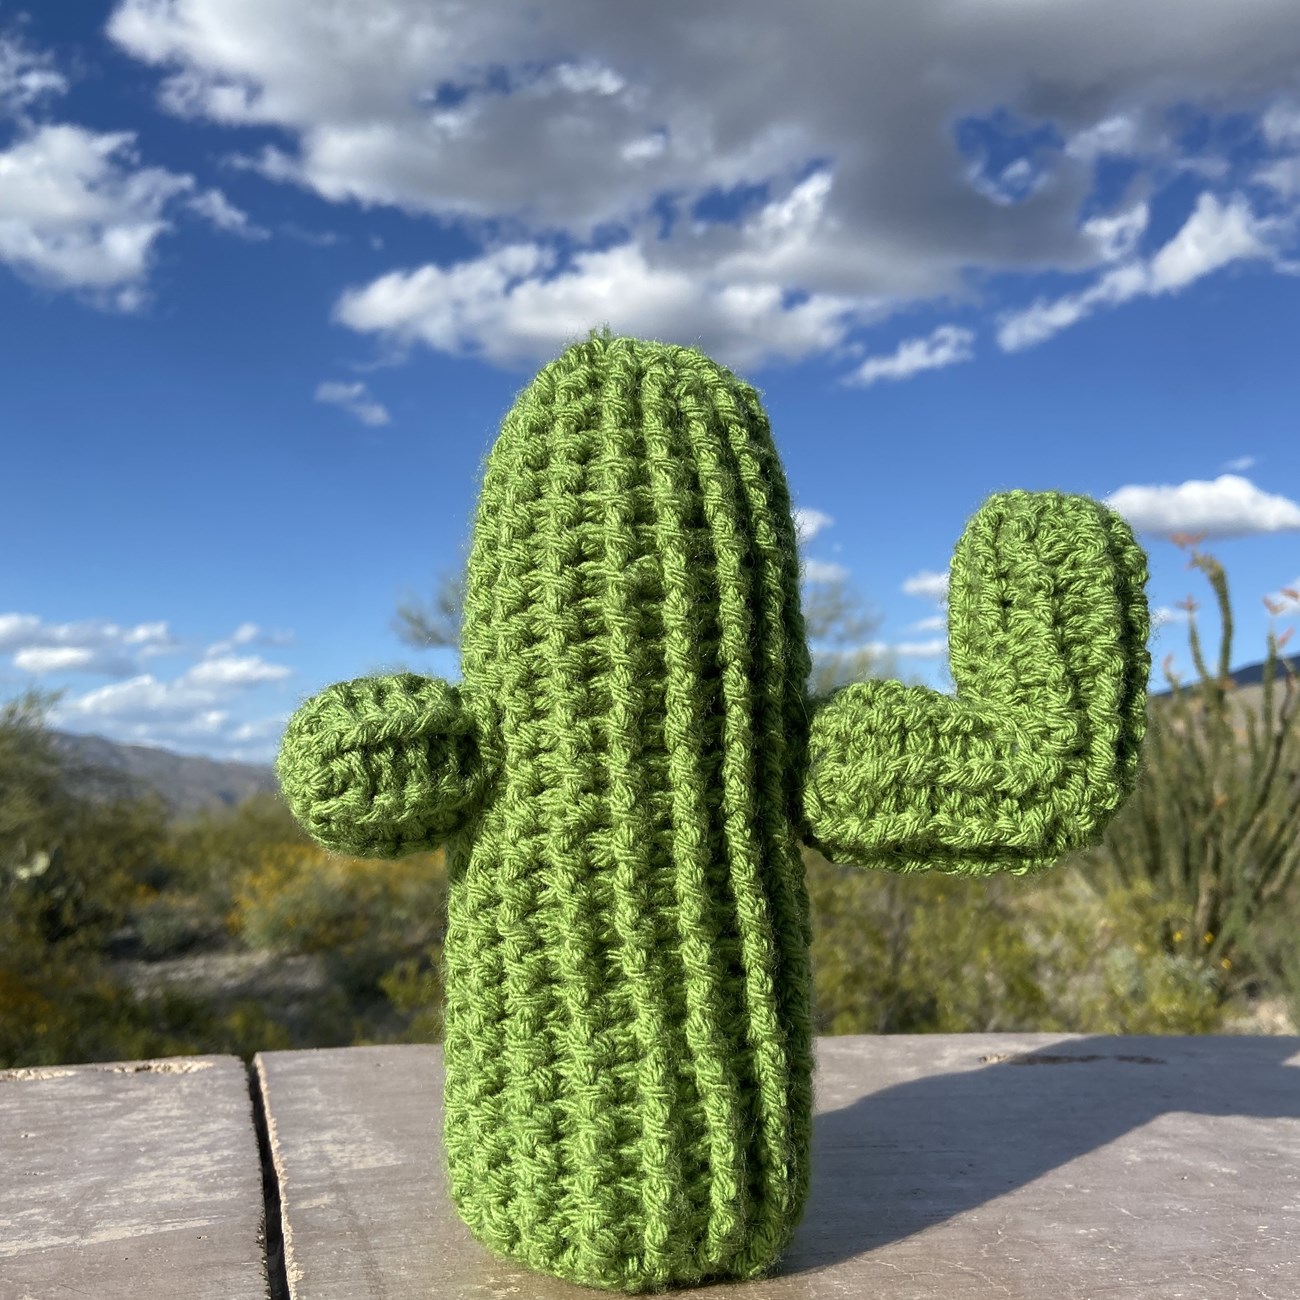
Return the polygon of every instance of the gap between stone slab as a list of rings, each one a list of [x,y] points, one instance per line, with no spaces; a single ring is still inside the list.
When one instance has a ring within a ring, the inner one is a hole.
[[[279,1183],[273,1156],[262,1081],[255,1064],[250,1063],[246,1068],[257,1136],[261,1168],[264,1206],[262,1233],[269,1300],[291,1300],[285,1260],[282,1211]]]

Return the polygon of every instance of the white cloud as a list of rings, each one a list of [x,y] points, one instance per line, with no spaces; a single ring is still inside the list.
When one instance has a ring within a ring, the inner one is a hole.
[[[29,106],[45,96],[67,93],[68,85],[67,79],[51,66],[53,58],[48,54],[40,54],[23,47],[17,41],[0,36],[0,113],[15,116],[19,115]]]
[[[1199,196],[1195,210],[1175,236],[1154,255],[1149,264],[1149,292],[1154,294],[1182,288],[1196,280],[1234,261],[1265,257],[1269,251],[1263,235],[1278,222],[1254,219],[1244,197],[1236,194],[1227,206],[1212,194],[1204,193]]]
[[[908,630],[918,632],[941,630],[945,632],[945,637],[919,642],[897,642],[871,641],[855,649],[880,655],[890,653],[907,658],[941,658],[946,651],[946,613],[915,622]],[[938,574],[925,571],[905,580],[902,590],[906,593],[935,601],[945,610],[948,585],[948,573]],[[808,558],[800,553],[800,577],[803,582],[841,582],[851,578],[851,571],[844,566]],[[800,546],[834,524],[834,518],[816,509],[798,508],[793,511]]]
[[[1284,150],[1288,148],[1296,152],[1285,153],[1259,167],[1250,179],[1273,190],[1283,199],[1293,199],[1300,196],[1300,102],[1282,99],[1273,103],[1261,118],[1261,131],[1266,141],[1275,148]]]
[[[294,670],[253,655],[231,655],[234,646],[287,643],[291,636],[246,621],[226,640],[208,647],[205,656],[168,682],[140,670],[141,662],[157,655],[196,651],[170,634],[168,623],[161,621],[126,627],[100,619],[52,625],[34,614],[0,614],[0,654],[11,654],[14,669],[36,676],[76,674],[106,676],[121,679],[79,694],[66,695],[45,711],[48,724],[57,729],[100,729],[118,741],[172,747],[202,740],[207,750],[224,747],[226,757],[265,761],[264,747],[242,752],[238,746],[279,733],[285,718],[235,722],[227,705],[232,698],[265,684],[284,682]]]
[[[922,642],[906,642],[892,643],[888,648],[901,656],[920,658],[937,658],[946,656],[948,648],[946,637],[932,639]]]
[[[271,631],[251,622],[246,622],[239,625],[230,637],[209,646],[204,650],[203,655],[205,659],[225,658],[236,647],[254,644],[273,646],[284,646],[292,643],[293,634],[286,631]]]
[[[123,743],[138,743],[166,747],[203,740],[209,748],[240,743],[248,729],[262,724],[232,724],[232,712],[225,706],[229,698],[264,683],[285,680],[294,670],[251,657],[200,661],[172,681],[160,681],[148,672],[94,689],[78,696],[62,699],[46,714],[51,727],[106,732]]]
[[[39,674],[72,669],[95,671],[104,671],[96,662],[96,652],[90,648],[68,646],[58,647],[28,646],[15,652],[13,658],[14,666],[23,670]]]
[[[269,681],[280,681],[292,675],[293,670],[283,665],[270,664],[256,656],[206,659],[190,668],[182,677],[181,681],[199,686],[222,687],[244,686]]]
[[[973,331],[952,325],[944,325],[935,329],[928,338],[915,338],[902,342],[891,356],[867,359],[856,371],[840,382],[866,387],[880,379],[905,379],[923,370],[940,368],[973,359]]]
[[[880,655],[891,653],[900,657],[929,659],[945,657],[948,651],[947,638],[937,638],[919,642],[889,642],[877,640],[866,642],[858,649]]]
[[[42,621],[37,615],[3,614],[0,618],[0,653],[13,650],[32,643],[27,639],[37,635],[43,627]],[[35,642],[41,645],[45,642]]]
[[[1082,161],[1092,162],[1103,157],[1128,156],[1149,150],[1152,142],[1147,138],[1141,116],[1132,112],[1121,112],[1097,122],[1074,133],[1064,146],[1067,154]]]
[[[159,215],[168,201],[192,188],[194,179],[151,167],[135,168],[134,132],[95,133],[73,126],[46,125],[20,138],[0,154],[0,260],[21,276],[46,287],[87,290],[93,301],[130,312],[145,301],[140,283],[148,271],[153,241],[171,225]]]
[[[170,633],[166,622],[140,624],[128,629],[104,620],[89,620],[77,623],[47,624],[39,616],[23,614],[2,614],[0,618],[0,654],[13,654],[16,667],[38,674],[60,671],[75,671],[111,676],[126,676],[134,671],[137,658],[175,653],[181,645]]]
[[[1126,486],[1105,499],[1105,503],[1122,515],[1136,530],[1169,533],[1204,533],[1206,537],[1237,537],[1300,529],[1300,506],[1282,497],[1264,493],[1246,480],[1232,475],[1223,475],[1212,482],[1192,480],[1179,485],[1150,487]],[[946,611],[950,573],[924,570],[907,578],[902,585],[903,593],[934,601]],[[1300,612],[1300,576],[1264,599],[1272,614],[1287,616]],[[1168,625],[1188,622],[1188,613],[1183,609],[1161,606],[1150,609],[1152,638]],[[946,630],[947,613],[928,616],[908,626],[911,632]],[[904,643],[878,643],[880,649],[890,649],[900,655],[920,655],[917,649]],[[941,653],[933,647],[946,645],[946,640],[927,643],[927,653]]]
[[[1135,530],[1156,533],[1202,533],[1208,538],[1240,537],[1300,530],[1300,505],[1284,497],[1266,493],[1244,478],[1226,473],[1212,481],[1192,480],[1176,485],[1124,486],[1104,499],[1106,504],[1123,516]]]
[[[801,545],[813,539],[826,528],[833,525],[834,521],[833,517],[819,510],[799,507],[791,511],[796,528],[797,542]]]
[[[390,424],[390,417],[386,408],[369,395],[366,385],[360,381],[350,383],[329,381],[319,384],[315,392],[315,400],[337,405],[355,415],[367,425],[376,426]]]
[[[39,101],[68,93],[68,79],[50,67],[51,56],[31,51],[14,37],[0,35],[0,115],[14,117],[18,125],[13,139],[0,153],[0,262],[34,287],[76,292],[97,308],[127,312],[139,311],[149,300],[146,284],[157,239],[174,228],[165,211],[175,201],[218,228],[253,241],[270,237],[214,187],[197,194],[194,176],[142,164],[134,130],[98,132],[76,124],[34,121],[25,111]]]
[[[1176,623],[1187,623],[1189,619],[1189,612],[1184,608],[1160,606],[1150,608],[1150,626],[1153,637],[1167,626]]]
[[[1004,350],[1013,352],[1036,344],[1093,313],[1100,306],[1114,306],[1139,296],[1151,296],[1180,290],[1213,271],[1242,260],[1268,258],[1279,231],[1293,228],[1293,218],[1255,219],[1244,196],[1236,195],[1226,204],[1211,194],[1202,193],[1183,227],[1147,262],[1129,261],[1105,273],[1091,288],[1052,301],[1038,300],[1030,308],[1002,315],[997,340]]]
[[[317,247],[327,247],[335,245],[342,241],[342,237],[338,233],[327,231],[312,231],[303,228],[294,223],[287,222],[279,226],[282,234]]]
[[[218,189],[209,189],[187,201],[186,206],[221,230],[249,240],[263,240],[271,237],[269,231],[250,222],[246,213],[235,207]]]
[[[930,631],[945,630],[947,625],[946,615],[939,614],[922,619],[909,625],[908,630],[917,632],[924,631]]]
[[[803,559],[800,564],[801,580],[815,582],[837,582],[847,579],[850,575],[850,571],[843,566],[838,565],[813,559]]]
[[[1130,208],[1107,217],[1095,217],[1085,222],[1082,227],[1083,233],[1094,242],[1100,256],[1107,262],[1117,261],[1132,254],[1139,239],[1146,229],[1149,221],[1149,206],[1143,201]]]
[[[1274,145],[1293,144],[1300,146],[1300,102],[1280,100],[1271,105],[1261,118],[1261,129],[1266,139]]]
[[[1004,347],[1029,347],[1102,306],[1191,284],[1217,267],[1252,256],[1287,271],[1279,249],[1291,226],[1254,218],[1245,198],[1211,192],[1233,181],[1226,158],[1182,151],[1167,109],[1204,104],[1213,114],[1265,111],[1262,130],[1275,151],[1291,145],[1285,70],[1300,57],[1300,23],[1275,0],[1190,8],[1173,0],[1099,0],[1091,5],[846,6],[824,0],[791,8],[784,0],[727,0],[666,16],[661,6],[633,12],[585,0],[557,0],[522,14],[510,6],[373,0],[365,12],[295,0],[233,5],[221,0],[126,0],[114,10],[106,32],[125,52],[164,71],[159,100],[168,111],[237,128],[275,127],[289,142],[236,162],[329,201],[384,206],[463,223],[485,247],[456,265],[397,268],[341,295],[334,317],[355,330],[403,337],[444,352],[530,368],[605,319],[620,332],[690,341],[736,368],[846,354],[848,333],[919,302],[971,296],[967,273],[1086,272],[1110,266],[1100,285],[1006,325]],[[1124,265],[1146,225],[1145,198],[1079,223],[1099,158],[1134,161],[1143,179],[1190,171],[1207,185],[1192,221],[1148,264]],[[964,116],[995,123],[990,104],[1025,132],[1050,124],[1065,144],[1025,143],[1010,157],[958,149],[954,125]],[[900,378],[962,358],[964,344],[940,336],[865,373]],[[694,200],[743,185],[766,185],[735,222],[692,217]],[[579,247],[563,262],[549,244],[563,233]],[[613,247],[590,247],[600,226],[616,232]],[[670,236],[661,232],[662,207],[679,218]]]
[[[625,244],[606,251],[574,254],[574,269],[545,280],[540,277],[555,266],[557,254],[536,244],[515,244],[445,270],[434,265],[388,273],[362,288],[343,293],[332,318],[356,330],[391,335],[402,341],[418,340],[437,350],[454,353],[474,350],[501,365],[520,365],[553,348],[554,339],[584,337],[592,322],[618,319],[635,302],[636,332],[643,337],[675,337],[686,315],[692,315],[692,329],[718,340],[709,353],[746,369],[777,356],[795,361],[836,342],[840,334],[831,321],[848,310],[844,299],[821,295],[785,310],[779,286],[727,283],[710,300],[700,301],[699,281],[688,272],[652,267],[636,244]]]
[[[902,588],[905,594],[917,596],[937,601],[946,601],[949,584],[949,571],[939,572],[923,571],[904,580]]]

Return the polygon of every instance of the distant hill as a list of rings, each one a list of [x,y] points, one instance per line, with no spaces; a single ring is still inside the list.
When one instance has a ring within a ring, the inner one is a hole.
[[[279,791],[278,781],[270,765],[215,760],[204,757],[177,754],[166,749],[112,742],[104,737],[49,730],[47,734],[55,751],[72,763],[92,765],[117,773],[126,785],[141,792],[154,791],[159,794],[175,819],[185,818],[205,808],[215,810],[235,806],[255,793]],[[98,787],[92,782],[71,779],[67,785],[74,791],[93,798]]]
[[[164,749],[116,743],[101,737],[49,731],[54,748],[74,761],[109,768],[144,790],[155,790],[176,818],[187,817],[206,807],[215,810],[235,806],[254,793],[278,791],[278,782],[272,766],[180,755]],[[1232,696],[1238,719],[1243,705],[1258,710],[1262,707],[1263,662],[1240,667],[1230,674],[1237,687]],[[1280,707],[1284,695],[1286,674],[1279,661],[1275,676],[1275,709]],[[1300,654],[1285,660],[1300,675]],[[1149,692],[1152,699],[1170,698],[1171,690]],[[1152,681],[1163,680],[1158,664],[1153,664]],[[1184,690],[1197,686],[1195,679],[1182,683]]]
[[[1227,714],[1232,726],[1244,737],[1249,735],[1249,718],[1253,715],[1261,732],[1263,727],[1263,662],[1244,666],[1228,673],[1235,686],[1226,695]],[[1300,654],[1289,657],[1279,656],[1273,679],[1273,729],[1278,727],[1281,711],[1286,700],[1287,674],[1283,664],[1289,664],[1300,680]],[[1180,687],[1191,705],[1193,718],[1201,717],[1200,684],[1199,674],[1185,680],[1180,679]],[[1150,690],[1148,699],[1165,702],[1172,702],[1173,690],[1167,689],[1158,692]],[[1153,662],[1151,682],[1164,678],[1157,665]],[[1206,669],[1214,672],[1214,664],[1207,656]],[[1294,715],[1300,708],[1300,704],[1292,704],[1290,712]],[[1291,725],[1293,733],[1300,726],[1298,722]],[[1167,703],[1159,707],[1173,707]]]
[[[1253,686],[1260,686],[1261,693],[1265,663],[1261,662],[1230,671],[1229,675],[1238,688]],[[1300,676],[1300,654],[1288,657],[1279,655],[1274,671],[1274,684],[1279,698],[1284,690],[1287,676],[1284,664],[1289,664],[1292,670]],[[1164,681],[1164,676],[1158,662],[1153,662],[1151,682]],[[1199,684],[1199,676],[1179,681],[1184,690]],[[1216,666],[1216,656],[1204,655],[1207,668],[1212,674]],[[1150,698],[1161,698],[1172,695],[1172,691],[1168,689],[1161,691],[1149,691]]]

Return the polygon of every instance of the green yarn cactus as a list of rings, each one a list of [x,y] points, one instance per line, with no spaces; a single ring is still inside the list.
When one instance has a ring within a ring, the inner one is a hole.
[[[277,764],[285,799],[310,835],[329,850],[389,858],[446,844],[449,886],[445,963],[445,1146],[452,1202],[477,1241],[499,1255],[577,1284],[632,1293],[771,1272],[790,1242],[808,1197],[812,1114],[811,929],[800,841],[836,860],[903,871],[1034,872],[1099,837],[1137,780],[1149,667],[1146,557],[1121,518],[1085,496],[1011,491],[989,498],[958,541],[950,582],[949,641],[956,698],[890,681],[864,681],[812,700],[794,527],[785,475],[756,391],[695,349],[606,334],[575,344],[543,368],[513,406],[485,463],[466,582],[460,685],[407,673],[334,684],[303,704],[289,722]]]

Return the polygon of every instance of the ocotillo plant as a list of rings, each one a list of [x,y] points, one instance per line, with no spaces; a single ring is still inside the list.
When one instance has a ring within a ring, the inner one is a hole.
[[[1278,651],[1290,637],[1290,629],[1279,638],[1270,627],[1262,687],[1262,714],[1247,706],[1245,728],[1234,725],[1229,702],[1234,686],[1229,671],[1233,625],[1226,575],[1217,558],[1194,550],[1187,566],[1202,569],[1213,589],[1221,612],[1222,636],[1217,671],[1211,675],[1203,658],[1191,596],[1181,606],[1188,609],[1190,650],[1200,678],[1200,686],[1184,689],[1164,660],[1164,673],[1174,693],[1166,701],[1149,701],[1148,756],[1134,795],[1105,830],[1100,846],[1078,851],[1078,862],[1112,872],[1126,884],[1146,876],[1162,896],[1182,900],[1182,920],[1170,923],[1162,940],[1170,952],[1198,956],[1224,971],[1225,998],[1236,992],[1238,955],[1254,921],[1283,895],[1300,868],[1300,727],[1296,726],[1297,675]],[[1279,663],[1286,673],[1285,698],[1275,718],[1275,679]],[[1181,547],[1193,546],[1204,537],[1173,533],[1170,540]],[[1264,598],[1272,614],[1281,609]]]

